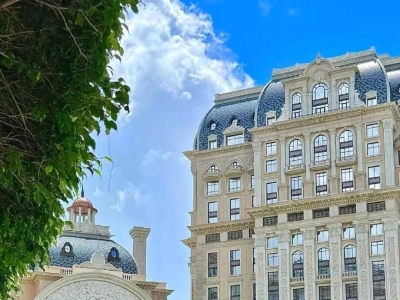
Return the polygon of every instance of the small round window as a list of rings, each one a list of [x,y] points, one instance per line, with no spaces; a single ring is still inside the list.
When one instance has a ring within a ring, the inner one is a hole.
[[[238,120],[237,119],[233,119],[232,121],[232,125],[236,126],[238,124]]]
[[[211,130],[215,130],[216,126],[216,123],[212,123],[211,126]]]
[[[69,245],[66,245],[64,249],[66,253],[70,253],[71,251],[71,249]]]
[[[116,250],[111,250],[110,256],[115,259],[116,257],[117,259],[117,254]]]

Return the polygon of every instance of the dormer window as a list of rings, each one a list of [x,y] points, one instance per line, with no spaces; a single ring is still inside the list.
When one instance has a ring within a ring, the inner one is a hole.
[[[237,119],[233,119],[231,124],[234,126],[237,126],[238,124],[238,120]]]
[[[301,117],[301,103],[302,99],[301,98],[301,94],[299,93],[295,93],[292,97],[292,117],[293,119]]]
[[[367,106],[372,106],[377,105],[377,98],[375,97],[370,97],[372,98],[367,98]]]
[[[72,245],[68,242],[66,242],[62,248],[61,253],[62,256],[71,256],[75,255],[73,253],[73,249]]]
[[[339,109],[342,110],[349,108],[349,87],[347,83],[342,83],[339,87]]]
[[[210,140],[209,143],[209,147],[207,148],[212,149],[218,148],[217,147],[217,141],[215,140]]]
[[[216,126],[216,123],[212,123],[210,127],[210,128],[212,131],[215,130]]]
[[[328,110],[328,90],[327,86],[323,83],[318,83],[318,84],[314,86],[312,94],[312,100],[313,114],[319,114],[326,113]]]
[[[269,117],[271,118],[267,118],[266,125],[268,126],[274,124],[276,120],[275,117]]]
[[[109,252],[107,260],[110,261],[120,261],[119,252],[114,246],[113,248],[111,248],[110,252]]]
[[[244,142],[244,139],[243,134],[237,134],[235,135],[227,136],[226,141],[227,146],[233,145],[240,144]]]

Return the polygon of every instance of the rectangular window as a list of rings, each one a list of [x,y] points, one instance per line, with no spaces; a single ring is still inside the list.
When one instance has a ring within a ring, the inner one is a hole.
[[[271,300],[279,300],[279,279],[278,272],[268,272],[268,299]]]
[[[328,191],[327,186],[327,173],[325,172],[323,173],[317,173],[316,176],[316,196],[319,196],[326,195]]]
[[[230,220],[239,220],[240,218],[240,199],[238,198],[234,198],[236,199],[230,199]]]
[[[356,212],[356,206],[355,204],[353,205],[343,206],[339,207],[339,215],[351,214],[355,214]]]
[[[243,238],[243,230],[239,230],[235,231],[229,231],[228,234],[228,241],[231,240],[238,240]]]
[[[256,260],[255,255],[255,248],[253,248],[253,260],[252,273],[255,273]]]
[[[267,189],[266,198],[266,203],[268,204],[277,203],[278,200],[277,182],[270,182],[266,184],[266,191]]]
[[[216,287],[210,287],[212,288],[208,288],[208,300],[218,300],[218,288]]]
[[[277,160],[273,159],[275,160],[267,160],[266,163],[266,171],[267,173],[276,172],[277,170]]]
[[[240,285],[233,285],[231,286],[230,287],[230,300],[240,300]]]
[[[209,147],[207,148],[212,149],[218,148],[217,147],[217,141],[215,140],[211,141],[209,141]]]
[[[230,253],[230,275],[241,275],[241,261],[240,263],[241,258],[241,254],[240,250],[231,250]]]
[[[349,101],[348,94],[344,94],[346,95],[340,95],[339,97],[339,109],[342,110],[347,109],[349,106]],[[347,96],[347,99],[340,99],[341,98],[343,97],[341,96]]]
[[[377,105],[377,98],[375,97],[371,98],[367,98],[367,106],[372,106]]]
[[[328,242],[329,240],[329,234],[328,230],[319,230],[321,231],[317,231],[317,242]]]
[[[379,127],[378,123],[373,123],[375,124],[370,124],[366,125],[366,137],[370,138],[371,137],[377,137],[379,134]]]
[[[209,202],[208,205],[208,223],[217,223],[218,219],[218,202],[216,201],[214,202]]]
[[[253,283],[253,300],[256,300],[256,283]]]
[[[321,218],[329,217],[329,208],[325,208],[327,209],[323,209],[315,210],[313,212],[313,217],[314,219]]]
[[[264,217],[263,220],[263,226],[272,226],[276,225],[278,220],[277,216],[274,216],[270,217]]]
[[[250,184],[251,189],[254,189],[255,187],[255,176],[253,175],[251,175]]]
[[[345,300],[358,300],[358,292],[357,283],[350,283],[345,285]]]
[[[252,195],[252,207],[256,206],[255,205],[255,197],[256,196]]]
[[[368,167],[368,187],[371,189],[380,189],[381,185],[380,184],[381,180],[380,179],[381,172],[380,170],[380,166],[375,166],[371,167]]]
[[[296,177],[292,177],[291,180],[291,198],[292,200],[301,199],[302,197],[302,177],[300,176]]]
[[[377,223],[379,224],[374,224],[370,225],[370,235],[372,236],[383,235],[383,224],[381,223]]]
[[[266,144],[266,155],[273,155],[277,154],[277,143],[275,142],[269,142],[267,143]]]
[[[342,169],[341,172],[341,178],[342,192],[354,191],[354,177],[353,170],[352,168],[348,168],[346,169]]]
[[[330,300],[331,298],[331,291],[330,286],[320,286],[319,289],[319,300]]]
[[[270,125],[274,124],[276,120],[275,117],[270,117],[272,118],[267,118],[266,124],[267,126]]]
[[[379,202],[367,203],[367,212],[373,212],[382,211],[386,210],[385,203],[385,201],[381,201]]]
[[[219,181],[210,181],[212,182],[207,182],[207,195],[215,195],[219,193]]]
[[[226,140],[227,142],[227,146],[233,145],[240,144],[244,142],[244,139],[243,134],[240,134],[236,135],[228,136]]]
[[[372,242],[371,243],[371,255],[383,255],[384,253],[384,245],[383,241],[374,241]]]
[[[274,237],[271,237],[267,238],[267,248],[277,248],[278,246],[278,239],[275,235]]]
[[[303,237],[302,233],[295,233],[297,234],[292,234],[292,245],[294,246],[299,245],[303,245]]]
[[[355,228],[353,227],[346,227],[344,228],[343,229],[343,239],[354,239],[355,237]]]
[[[220,233],[216,233],[212,234],[206,234],[206,243],[209,243],[220,242]]]
[[[304,288],[296,288],[298,289],[293,289],[293,300],[305,300],[304,292]]]
[[[357,265],[356,258],[357,256],[356,251],[356,247],[352,245],[347,245],[344,249],[344,271],[347,272],[353,272],[357,271]]]
[[[240,191],[241,189],[241,182],[239,177],[235,177],[237,178],[229,178],[229,192]]]
[[[212,252],[214,253],[208,253],[208,277],[217,277],[218,275],[218,257],[217,252]]]
[[[372,143],[367,143],[367,156],[375,156],[380,154],[380,151],[379,142],[374,142]]]
[[[300,212],[298,213],[288,213],[287,216],[288,222],[300,221],[304,220],[304,212]]]
[[[276,253],[271,253],[267,255],[268,259],[268,266],[270,267],[274,267],[278,266],[278,254]]]
[[[384,261],[376,261],[372,262],[372,267],[373,295],[373,299],[375,300],[386,299],[385,296],[386,296],[385,289],[385,268]]]

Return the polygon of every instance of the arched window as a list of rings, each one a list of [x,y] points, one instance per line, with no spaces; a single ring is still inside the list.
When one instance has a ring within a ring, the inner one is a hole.
[[[297,251],[292,254],[292,264],[293,270],[292,268],[293,273],[293,277],[304,277],[304,257],[303,252],[299,251]]]
[[[210,128],[212,131],[215,130],[216,126],[216,123],[213,122],[210,126]]]
[[[108,261],[120,261],[119,252],[114,246],[110,251],[107,258]]]
[[[302,163],[302,144],[300,140],[296,139],[289,144],[289,165],[298,165]]]
[[[344,247],[344,260],[345,272],[353,272],[357,270],[356,259],[356,247],[353,245],[346,245],[348,246]]]
[[[61,251],[61,255],[64,256],[71,256],[75,255],[73,253],[73,249],[72,245],[68,242],[66,242],[63,246]]]
[[[209,166],[207,170],[208,173],[219,173],[220,171],[218,167],[216,166],[218,165],[213,164]]]
[[[318,250],[318,275],[325,275],[330,274],[329,259],[329,250],[326,248],[322,248]]]
[[[339,108],[340,110],[347,109],[349,106],[349,87],[347,83],[342,83],[339,87]]]
[[[353,141],[353,135],[351,131],[350,130],[346,130],[341,133],[339,137],[340,157],[341,160],[344,160],[352,158],[354,154]]]
[[[240,161],[235,160],[231,162],[228,167],[230,169],[241,169],[242,167],[239,162]]]
[[[328,111],[328,90],[327,86],[323,83],[319,83],[313,87],[312,98],[313,114],[319,114],[324,113]]]
[[[233,119],[231,124],[234,126],[236,126],[238,124],[238,120],[237,119]]]
[[[292,97],[292,117],[293,119],[301,117],[301,105],[302,101],[301,94],[299,93],[295,93]]]
[[[328,145],[326,136],[322,135],[319,135],[315,138],[314,143],[314,161],[317,162],[322,162],[328,159],[327,145],[327,143]]]

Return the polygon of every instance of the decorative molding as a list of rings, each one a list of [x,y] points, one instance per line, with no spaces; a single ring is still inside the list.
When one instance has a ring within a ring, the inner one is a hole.
[[[257,295],[259,299],[264,299],[264,277],[265,269],[264,271],[265,253],[263,252],[259,252],[257,255]]]
[[[92,256],[90,260],[90,262],[85,262],[79,265],[74,265],[74,267],[86,268],[91,269],[103,270],[112,271],[121,271],[122,273],[122,269],[118,269],[111,264],[110,263],[106,263],[106,260],[102,254],[98,252],[95,252]]]
[[[329,230],[329,237],[341,237],[342,233],[342,227],[340,223],[336,224],[328,224],[327,226]]]
[[[305,247],[306,269],[307,271],[306,275],[307,289],[307,299],[314,299],[313,295],[314,291],[314,290],[313,286],[315,281],[313,263],[313,248],[312,246],[309,246]]]
[[[231,126],[230,126],[223,131],[223,133],[225,136],[227,135],[239,133],[243,133],[245,129],[245,128],[236,124],[232,123]]]
[[[193,234],[200,235],[225,232],[232,231],[240,230],[251,229],[255,227],[255,221],[252,219],[248,219],[246,220],[232,221],[220,223],[206,224],[192,226],[188,226],[188,228]]]
[[[63,231],[64,229],[64,233],[68,234],[69,232],[73,232],[75,233],[92,235],[103,236],[108,238],[111,237],[110,231],[108,226],[97,225],[89,223],[74,223],[74,227],[73,228],[69,226],[65,225]]]
[[[397,218],[383,218],[382,220],[384,223],[384,228],[385,232],[387,231],[391,231],[393,230],[398,231],[399,223],[399,219]]]
[[[304,228],[300,230],[303,232],[304,238],[306,240],[315,240],[316,230],[315,228]]]
[[[209,155],[230,153],[243,150],[246,149],[252,150],[252,142],[247,142],[245,143],[229,146],[220,147],[212,149],[206,150],[193,150],[184,152],[184,155],[190,159],[192,157],[198,157],[209,156]]]
[[[289,230],[283,230],[285,231],[281,231],[277,232],[278,236],[278,243],[289,243],[291,239],[291,234]]]

